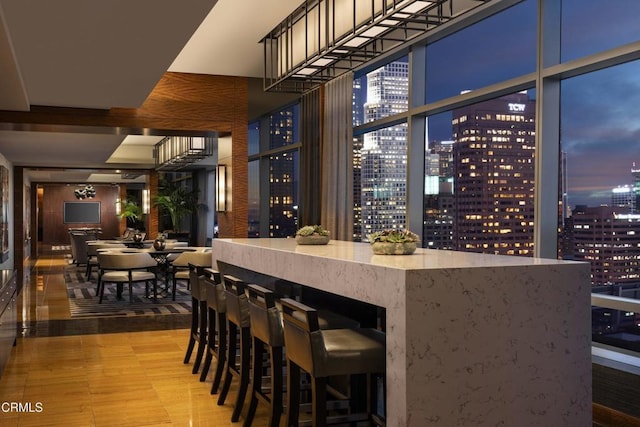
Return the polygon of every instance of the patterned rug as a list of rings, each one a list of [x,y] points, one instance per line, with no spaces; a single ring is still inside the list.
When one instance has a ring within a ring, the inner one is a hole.
[[[128,287],[125,283],[122,300],[116,299],[116,284],[107,284],[104,293],[103,302],[99,305],[99,298],[96,294],[97,278],[94,273],[91,281],[86,281],[85,276],[86,268],[71,265],[65,268],[64,276],[67,287],[71,318],[137,316],[167,314],[186,314],[191,313],[191,296],[184,283],[178,282],[175,302],[164,291],[164,284],[159,281],[158,286],[158,298],[154,299],[150,289],[150,298],[145,298],[145,282],[133,284],[133,302],[129,302]]]

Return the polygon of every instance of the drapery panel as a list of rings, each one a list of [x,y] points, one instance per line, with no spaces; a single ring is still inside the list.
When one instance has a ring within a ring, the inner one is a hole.
[[[352,114],[353,74],[349,72],[325,84],[324,125],[321,152],[322,174],[321,223],[330,231],[332,239],[353,241],[353,214],[354,206],[353,183],[353,129]]]
[[[320,224],[321,184],[321,138],[322,116],[322,88],[318,88],[307,93],[301,97],[300,104],[301,145],[300,152],[300,193],[301,199],[299,215],[299,227],[307,225]]]

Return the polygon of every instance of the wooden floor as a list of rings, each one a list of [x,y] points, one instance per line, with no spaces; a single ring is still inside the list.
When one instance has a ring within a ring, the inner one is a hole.
[[[242,425],[230,422],[235,390],[233,386],[224,406],[217,406],[215,397],[210,395],[211,378],[202,384],[191,372],[192,366],[183,364],[188,336],[188,319],[181,318],[171,322],[151,316],[126,321],[113,319],[87,320],[78,321],[70,318],[62,270],[68,261],[64,252],[53,252],[38,258],[20,297],[19,308],[21,315],[22,336],[18,338],[10,360],[0,380],[0,426],[217,426]],[[266,408],[260,406],[253,426],[266,426]]]

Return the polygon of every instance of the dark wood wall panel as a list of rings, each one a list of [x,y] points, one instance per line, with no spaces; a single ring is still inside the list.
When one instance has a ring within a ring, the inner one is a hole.
[[[82,227],[101,227],[102,231],[101,237],[105,239],[113,238],[119,235],[119,226],[120,220],[116,213],[116,201],[119,195],[119,186],[105,185],[94,185],[96,192],[96,197],[86,201],[97,201],[101,202],[100,208],[101,220],[100,224],[86,223],[65,224],[63,220],[63,209],[65,201],[72,202],[79,201],[74,194],[75,186],[60,184],[43,184],[43,201],[42,206],[43,212],[42,237],[42,243],[54,245],[69,244],[68,229]]]
[[[248,113],[247,95],[248,78],[179,73],[166,73],[139,109],[115,108],[107,110],[33,106],[30,112],[0,111],[0,122],[16,124],[33,125],[47,125],[47,131],[58,131],[73,132],[76,126],[78,131],[86,132],[92,129],[97,133],[113,133],[117,127],[132,130],[150,129],[168,131],[231,132],[238,114],[244,114],[243,120],[246,126]]]

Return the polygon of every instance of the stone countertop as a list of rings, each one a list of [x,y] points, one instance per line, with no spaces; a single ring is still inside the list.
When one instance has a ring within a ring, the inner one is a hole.
[[[589,267],[587,263],[512,256],[503,256],[440,250],[418,249],[411,255],[374,255],[369,244],[331,240],[327,246],[297,245],[294,239],[214,239],[212,246],[212,259],[266,275],[287,280],[338,295],[373,304],[385,309],[387,345],[386,379],[387,395],[387,426],[521,425],[591,425],[591,322]]]

